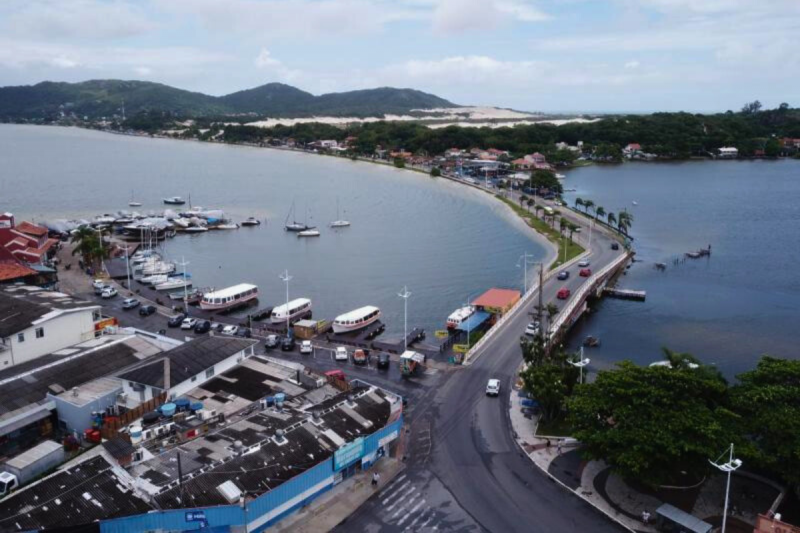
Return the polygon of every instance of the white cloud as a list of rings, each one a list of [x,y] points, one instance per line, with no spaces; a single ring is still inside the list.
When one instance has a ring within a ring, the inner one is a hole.
[[[138,66],[133,69],[135,73],[141,76],[147,76],[151,75],[154,71],[150,68],[145,66]]]
[[[629,61],[624,64],[624,68],[629,69],[636,69],[640,67],[640,62],[635,60],[631,60],[633,61]]]
[[[268,49],[262,48],[259,54],[254,61],[255,65],[259,68],[273,67],[280,66],[281,62],[273,57]]]
[[[76,68],[80,64],[76,61],[64,56],[56,56],[51,59],[50,62],[51,65],[61,68]]]
[[[433,27],[435,31],[450,32],[462,32],[472,30],[479,31],[493,29],[502,23],[514,21],[529,22],[540,22],[550,18],[530,2],[525,0],[438,0],[433,11]]]

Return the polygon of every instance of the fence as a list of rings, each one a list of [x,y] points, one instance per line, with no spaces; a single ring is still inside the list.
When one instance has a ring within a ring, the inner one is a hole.
[[[134,421],[139,419],[146,413],[154,410],[161,405],[166,402],[167,396],[166,392],[160,395],[140,404],[134,408],[127,411],[117,417],[110,417],[105,420],[101,429],[101,434],[104,439],[111,439],[115,437],[121,428],[125,427]]]

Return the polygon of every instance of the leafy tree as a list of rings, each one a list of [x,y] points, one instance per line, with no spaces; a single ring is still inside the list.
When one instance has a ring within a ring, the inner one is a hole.
[[[575,206],[576,210],[579,206],[583,206],[584,204],[583,199],[579,197],[578,196],[575,200]]]
[[[725,381],[690,368],[639,367],[628,361],[618,364],[618,369],[601,371],[594,382],[580,387],[568,402],[569,416],[576,437],[584,444],[586,456],[604,460],[620,475],[654,486],[672,482],[682,470],[700,476],[709,470],[709,458],[716,457],[729,442],[735,442],[731,426],[736,417],[727,407],[727,387]]]
[[[605,208],[601,206],[597,206],[595,209],[595,219],[602,219],[606,214]]]
[[[764,469],[792,484],[796,490],[800,490],[800,360],[779,359],[763,356],[755,369],[738,375],[739,383],[730,390],[733,409],[741,416],[738,427],[739,433],[746,436],[744,444],[737,449],[746,462],[751,461],[753,465]]]
[[[608,212],[607,215],[607,221],[609,225],[613,227],[616,224],[617,220],[614,212]]]
[[[552,192],[559,194],[563,193],[563,188],[559,180],[558,180],[553,172],[546,170],[533,170],[531,176],[530,183],[532,188],[539,190],[545,189]]]
[[[535,204],[535,202],[533,198],[528,198],[526,202],[528,212],[530,212],[530,210]]]
[[[748,103],[743,106],[741,110],[743,114],[755,114],[759,112],[762,108],[762,104],[759,100],[755,100],[755,101]]]
[[[520,341],[523,357],[523,361],[529,366],[540,366],[544,363],[546,356],[546,352],[544,344],[544,339],[541,326],[540,329],[540,333],[532,338],[522,337]]]
[[[776,157],[780,154],[781,148],[780,144],[778,140],[774,138],[770,138],[766,143],[764,149],[765,155],[768,157]]]
[[[592,200],[584,200],[583,205],[586,213],[588,214],[589,210],[593,208],[595,204]]]
[[[394,166],[397,168],[401,169],[405,168],[405,161],[402,157],[398,157],[394,159]]]
[[[530,367],[521,373],[523,387],[533,395],[540,405],[544,421],[550,421],[558,418],[563,408],[570,389],[570,385],[565,378],[563,368],[549,363],[534,367]]]
[[[437,177],[441,176],[441,169],[438,167],[432,167],[430,173],[431,176],[433,177]]]
[[[574,232],[578,230],[579,226],[571,222],[569,222],[567,228],[569,232],[569,239],[571,244],[573,241],[573,236]]]
[[[526,203],[529,198],[527,195],[523,194],[519,196],[519,201],[520,207],[523,207],[523,204]]]

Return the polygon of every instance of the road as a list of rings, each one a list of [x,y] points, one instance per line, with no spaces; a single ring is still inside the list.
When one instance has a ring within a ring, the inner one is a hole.
[[[530,304],[527,309],[520,309],[482,349],[478,357],[470,366],[443,373],[428,395],[422,395],[423,405],[416,405],[409,417],[411,449],[402,489],[391,486],[382,491],[336,530],[374,532],[439,530],[443,531],[540,532],[617,532],[626,531],[573,494],[558,486],[532,464],[514,441],[508,414],[511,390],[521,359],[520,338],[533,310]],[[612,238],[595,227],[591,240],[590,268],[598,270],[624,252],[611,250]],[[556,293],[563,286],[574,292],[587,280],[578,276],[579,267],[572,266],[569,280],[560,281],[555,278],[544,282],[543,303],[556,302],[563,308],[564,302],[556,299]],[[505,392],[498,398],[485,397],[484,390],[489,378],[500,379]],[[588,241],[588,230],[585,217],[562,210],[565,216],[582,225],[581,235]]]

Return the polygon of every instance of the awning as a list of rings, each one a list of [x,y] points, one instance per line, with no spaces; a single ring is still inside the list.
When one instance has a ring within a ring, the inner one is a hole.
[[[477,328],[483,324],[491,317],[490,313],[483,311],[475,311],[468,319],[464,321],[459,325],[457,329],[464,332],[473,331]]]
[[[664,504],[656,510],[657,516],[679,525],[686,530],[695,533],[709,533],[713,526],[692,515],[685,512],[669,504]]]

